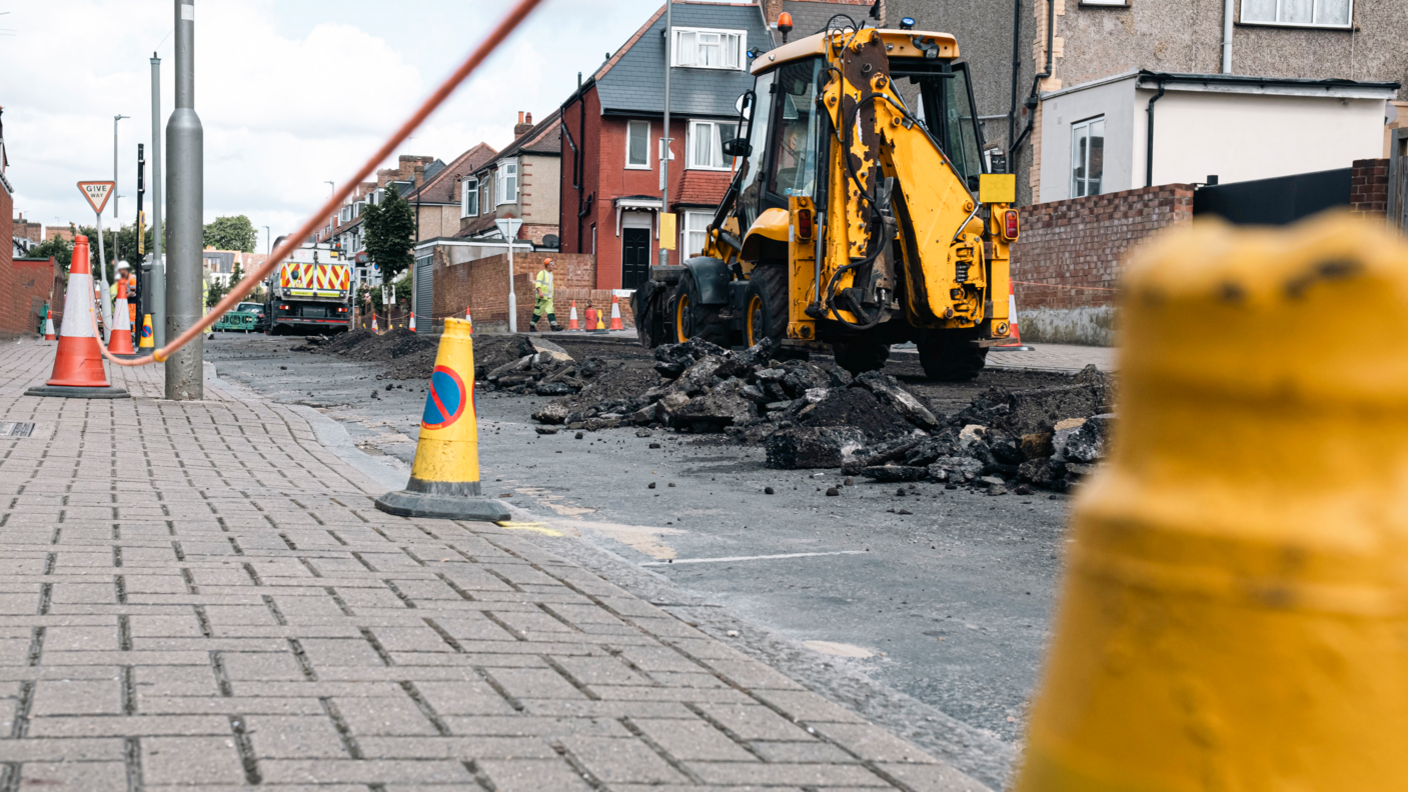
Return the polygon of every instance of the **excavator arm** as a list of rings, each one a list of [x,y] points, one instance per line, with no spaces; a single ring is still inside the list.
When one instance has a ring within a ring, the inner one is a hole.
[[[910,111],[895,85],[886,43],[878,30],[866,29],[847,36],[833,36],[827,44],[828,80],[821,95],[834,130],[829,216],[845,220],[831,225],[828,242],[826,316],[847,324],[883,321],[887,313],[899,308],[913,326],[923,328],[970,328],[991,317],[994,302],[1001,301],[1006,315],[1006,293],[994,296],[978,200],[926,125]]]

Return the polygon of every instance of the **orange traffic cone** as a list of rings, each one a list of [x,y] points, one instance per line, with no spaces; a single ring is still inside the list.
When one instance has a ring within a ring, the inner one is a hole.
[[[624,330],[624,328],[619,306],[619,301],[617,296],[613,294],[611,319],[610,330],[616,331],[619,330]]]
[[[1023,345],[1018,327],[1018,320],[1014,293],[1009,295],[1009,329],[1008,336],[1011,340],[1011,343],[990,347],[990,351],[1035,351],[1034,347]]]
[[[44,340],[49,341],[56,340],[55,330],[52,318],[52,305],[46,308],[46,315],[44,329]]]
[[[575,300],[571,301],[568,330],[580,330],[582,329],[578,319],[577,309],[575,304]]]
[[[375,335],[380,335],[376,314],[373,313],[372,318],[371,328],[371,332]]]
[[[469,325],[468,332],[471,336],[473,333],[473,327],[471,314],[469,306],[468,308],[467,306],[465,314],[465,320]]]
[[[415,315],[411,314],[409,322],[409,331],[412,333],[416,333],[416,322]]]
[[[31,388],[24,395],[87,398],[128,398],[129,394],[123,389],[110,387],[104,373],[101,347],[97,334],[93,298],[93,282],[89,260],[90,254],[87,236],[79,235],[75,237],[65,302],[65,311],[59,335],[55,361],[51,376],[45,385]]]
[[[117,297],[113,310],[113,326],[109,340],[108,351],[114,355],[123,356],[135,356],[136,353],[132,343],[131,328],[127,296],[127,284],[126,280],[120,280],[117,285]]]

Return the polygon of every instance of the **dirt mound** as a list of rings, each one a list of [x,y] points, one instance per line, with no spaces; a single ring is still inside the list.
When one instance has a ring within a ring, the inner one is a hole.
[[[848,473],[887,482],[927,479],[1004,494],[1009,483],[1022,492],[1033,485],[1063,492],[1086,475],[1103,455],[1113,418],[1110,414],[1113,390],[1111,378],[1093,368],[1033,389],[989,388],[948,417],[936,412],[924,398],[883,372],[869,372],[853,378],[841,369],[798,360],[775,361],[770,341],[738,353],[697,340],[656,348],[654,371],[611,363],[576,393],[543,406],[533,416],[538,422],[591,430],[633,425],[725,436],[737,442],[765,445],[771,466],[804,468],[846,466]],[[536,375],[523,373],[525,386]],[[526,370],[523,363],[503,369]]]

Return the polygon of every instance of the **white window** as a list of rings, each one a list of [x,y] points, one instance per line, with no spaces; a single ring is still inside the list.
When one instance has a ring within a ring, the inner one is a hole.
[[[485,179],[481,180],[480,195],[480,205],[483,209],[484,213],[492,214],[492,208],[493,204],[491,198],[493,194],[492,189],[492,175],[488,175]]]
[[[1241,22],[1246,23],[1297,26],[1332,27],[1349,27],[1352,19],[1352,0],[1242,0]]]
[[[728,69],[738,70],[745,67],[746,35],[745,31],[683,28],[674,28],[673,66],[682,67]]]
[[[1070,197],[1074,198],[1101,194],[1102,189],[1103,167],[1103,151],[1105,118],[1099,117],[1072,124],[1072,149],[1071,153],[1072,183]]]
[[[692,121],[689,126],[687,146],[688,150],[688,158],[687,167],[693,169],[728,170],[732,165],[731,159],[725,157],[722,151],[722,143],[737,136],[737,124],[728,122],[702,121]]]
[[[384,188],[377,188],[370,196],[370,203],[374,205],[380,205],[384,199],[385,193]]]
[[[479,213],[479,189],[478,180],[474,178],[466,178],[462,183],[462,217],[476,217]]]
[[[496,182],[497,188],[497,204],[516,203],[518,196],[518,186],[517,163],[512,161],[499,164]]]
[[[627,125],[627,156],[626,167],[630,169],[651,169],[648,155],[650,131],[650,123],[646,121],[629,121]]]
[[[686,211],[685,214],[682,234],[682,248],[686,258],[701,255],[706,242],[706,230],[713,213],[701,211]]]

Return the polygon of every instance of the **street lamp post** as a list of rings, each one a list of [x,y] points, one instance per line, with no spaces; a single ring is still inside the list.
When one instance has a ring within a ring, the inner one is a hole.
[[[523,221],[519,219],[505,218],[495,220],[495,224],[507,243],[509,259],[508,263],[509,279],[508,304],[508,318],[509,332],[514,334],[518,333],[517,316],[517,302],[514,283],[514,243]]]
[[[203,313],[202,299],[203,199],[203,128],[194,106],[194,0],[174,0],[175,24],[175,107],[167,126],[167,216],[170,226],[167,281],[167,337],[174,339],[199,322]],[[203,400],[203,336],[198,334],[185,346],[166,359],[165,396],[172,400]]]

